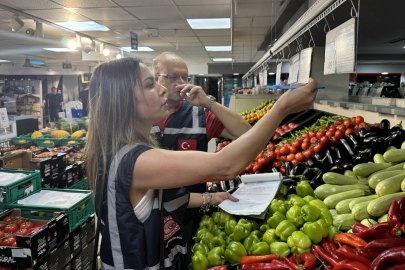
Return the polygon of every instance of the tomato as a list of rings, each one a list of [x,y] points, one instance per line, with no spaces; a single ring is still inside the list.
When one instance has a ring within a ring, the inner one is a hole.
[[[276,148],[274,144],[270,144],[267,146],[267,150],[270,151],[275,151]]]
[[[282,155],[286,155],[290,154],[290,150],[287,146],[283,146],[280,150],[280,152]]]
[[[319,140],[317,137],[313,137],[314,138],[311,138],[310,142],[311,144],[315,144],[320,141]]]
[[[0,239],[5,237],[5,233],[2,231],[0,231]]]
[[[365,122],[363,122],[359,124],[359,128],[366,128],[368,130],[369,129],[369,125]]]
[[[2,220],[7,223],[9,223],[13,221],[13,219],[9,216],[6,217]]]
[[[4,230],[4,228],[5,228],[7,224],[3,222],[0,222],[0,230]]]
[[[294,154],[298,152],[297,151],[296,147],[292,146],[289,147],[290,153]]]
[[[273,167],[278,168],[276,169],[280,169],[282,167],[282,163],[278,161],[274,161],[276,162],[273,162]]]
[[[261,169],[261,168],[257,163],[253,168],[253,172],[255,173],[260,171]]]
[[[280,159],[279,160],[283,162],[286,162],[287,160],[286,156],[280,156]]]
[[[18,235],[22,236],[26,236],[24,235],[28,234],[28,230],[26,229],[22,229],[18,230],[18,231],[14,233],[14,237]]]
[[[337,130],[335,134],[336,137],[340,139],[344,137],[345,135],[345,131],[343,130]]]
[[[379,128],[380,128],[380,124],[378,123],[374,123],[376,124],[371,125],[376,127]]]
[[[356,124],[353,128],[354,131],[358,131],[360,129],[359,124]]]
[[[329,130],[329,127],[327,126],[323,126],[325,127],[321,127],[319,131],[321,131],[325,132]]]
[[[286,174],[286,170],[284,166],[282,167],[280,167],[280,172],[283,176],[284,175]]]
[[[25,223],[21,224],[20,229],[25,229],[29,230],[29,229],[34,227],[32,222],[23,222]]]
[[[300,162],[296,159],[292,160],[291,162],[293,165],[294,166],[298,164]]]
[[[336,120],[334,124],[337,126],[340,125],[342,125],[344,121],[342,120],[344,119],[339,119],[337,120]]]
[[[345,132],[345,136],[347,136],[351,133],[355,133],[354,130],[349,128],[349,130],[348,128]]]
[[[273,162],[275,161],[277,156],[274,151],[270,151],[268,157],[267,156],[269,166],[272,162]]]
[[[303,153],[307,159],[309,159],[313,157],[315,153],[313,149],[311,149],[313,148],[309,149],[303,152]]]
[[[12,268],[5,266],[0,266],[0,270],[12,270]],[[1,246],[1,245],[0,244],[0,246]]]
[[[302,137],[307,138],[309,137],[309,134],[308,133],[304,133],[302,136]]]
[[[17,225],[15,224],[11,224],[7,225],[4,229],[4,233],[13,233],[17,231],[18,229]]]
[[[280,149],[276,149],[275,152],[275,153],[277,156],[281,156],[281,152]]]
[[[12,247],[17,247],[17,245],[15,241],[12,245]]]
[[[355,116],[351,118],[352,123],[355,124],[356,124],[356,117]]]
[[[338,137],[336,136],[332,136],[330,140],[331,140],[332,145],[337,145],[339,142],[340,141]]]
[[[329,128],[329,130],[336,130],[336,125],[332,124]]]
[[[320,141],[320,143],[326,146],[328,145],[330,141],[329,137],[325,136],[323,136]]]
[[[23,219],[18,219],[20,220],[16,221],[16,223],[15,223],[18,227],[23,223],[24,223],[25,220]]]
[[[326,132],[325,136],[330,137],[334,136],[335,132],[330,130]]]
[[[287,160],[291,162],[291,161],[295,159],[295,154],[291,153],[293,154],[289,154],[287,157]]]
[[[311,143],[307,142],[304,141],[301,146],[301,147],[303,150],[307,150],[309,148],[310,144]]]
[[[253,164],[250,164],[246,169],[246,170],[248,173],[252,173],[253,171]]]
[[[266,165],[266,160],[263,158],[259,158],[257,162],[258,167],[260,168],[264,168]]]
[[[312,130],[309,132],[309,137],[311,138],[316,137],[316,132]]]
[[[301,153],[297,153],[295,156],[296,159],[300,162],[304,162],[306,159],[303,153],[299,152]]]
[[[297,148],[295,149],[300,149],[303,142],[302,138],[301,140],[296,139],[298,140],[294,141],[292,145],[293,145],[293,147]]]
[[[356,119],[356,124],[360,124],[360,123],[364,122],[364,118],[361,116],[357,116]]]
[[[310,138],[308,137],[307,136],[304,140],[304,142],[310,143],[308,142],[310,142]]]
[[[285,144],[285,146],[290,147],[292,146],[292,144],[288,142],[288,143]]]
[[[339,125],[338,127],[337,125],[337,130],[346,130],[346,126],[344,125]]]
[[[317,145],[313,148],[315,153],[319,153],[323,151],[324,149],[324,145],[320,144]]]
[[[353,123],[350,119],[346,119],[344,122],[344,125],[348,128],[353,127]]]
[[[286,144],[284,142],[280,142],[279,145],[281,147],[282,147]]]
[[[317,138],[320,139],[324,136],[325,136],[326,132],[322,131],[318,131],[316,135]]]
[[[2,246],[12,246],[13,244],[16,240],[12,237],[10,238],[6,238],[8,239],[3,240]]]

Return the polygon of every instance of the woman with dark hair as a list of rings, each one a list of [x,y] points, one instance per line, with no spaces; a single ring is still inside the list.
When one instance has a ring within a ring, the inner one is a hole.
[[[284,117],[289,114],[301,111],[310,107],[316,96],[316,82],[312,78],[307,85],[298,90],[289,91],[282,95],[270,111],[251,129],[231,144],[218,153],[209,153],[197,151],[172,151],[159,149],[150,133],[153,124],[168,117],[166,98],[167,89],[156,82],[152,73],[140,60],[133,58],[125,58],[100,64],[94,71],[90,83],[90,113],[88,141],[86,147],[86,156],[88,167],[89,185],[95,192],[96,212],[99,220],[102,239],[100,250],[102,269],[187,269],[188,263],[186,242],[181,224],[182,216],[186,208],[200,207],[204,208],[207,204],[216,205],[227,199],[237,202],[236,198],[225,192],[209,194],[189,193],[181,187],[209,181],[221,181],[233,179],[261,152]],[[197,94],[189,87],[178,86],[180,95],[188,101],[195,99]]]

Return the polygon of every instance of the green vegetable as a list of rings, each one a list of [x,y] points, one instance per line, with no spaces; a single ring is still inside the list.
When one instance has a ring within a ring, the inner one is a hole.
[[[310,252],[311,250],[311,244],[312,246],[311,240],[306,234],[300,231],[294,231],[291,236],[289,236],[287,240],[287,245],[291,248],[291,252],[300,254],[304,252]]]
[[[293,198],[296,197],[300,197],[296,194],[292,193],[293,194],[289,194],[287,197],[287,201],[289,201]]]
[[[374,217],[378,217],[388,212],[390,206],[394,200],[398,200],[403,197],[405,196],[405,192],[401,192],[392,194],[382,196],[370,202],[370,203],[367,208],[368,213],[372,216]]]
[[[196,243],[201,241],[204,236],[208,231],[206,228],[198,228],[196,234],[194,238],[193,236],[193,239]]]
[[[303,219],[307,222],[309,222],[314,221],[318,219],[321,213],[320,209],[312,205],[308,204],[306,205],[304,205],[301,209],[301,214]]]
[[[337,229],[337,228],[333,226],[329,226],[328,229],[328,238],[332,241],[333,241],[333,237],[336,235],[343,233]]]
[[[374,162],[377,163],[387,163],[387,162],[384,158],[382,154],[375,154],[373,158]]]
[[[229,235],[233,233],[234,233],[235,228],[237,224],[238,223],[234,220],[228,220],[225,224],[225,231],[227,235]]]
[[[338,215],[338,214],[337,210],[333,209],[329,209],[330,214],[331,214],[333,220],[333,217]]]
[[[215,223],[220,224],[222,226],[224,226],[227,221],[230,220],[235,220],[235,217],[232,215],[228,213],[221,211],[219,212],[214,212],[212,215],[212,217]]]
[[[199,251],[198,251],[194,253],[191,260],[192,260],[191,264],[193,270],[205,270],[209,268],[209,262],[206,256]]]
[[[385,152],[383,156],[386,161],[389,162],[401,162],[405,161],[405,149],[394,149],[390,150],[386,149],[389,150]]]
[[[386,169],[379,171],[376,172],[372,174],[368,177],[369,179],[375,175],[379,173],[391,171],[398,170],[403,170],[404,168],[405,162],[395,165],[391,165],[393,166],[389,167]]]
[[[373,173],[377,171],[380,171],[389,167],[392,167],[392,165],[388,163],[362,163],[364,164],[359,164],[354,167],[353,169],[353,173],[357,176],[367,177],[368,176]],[[384,153],[384,158],[388,161],[385,156],[385,154]]]
[[[260,239],[262,237],[263,233],[262,232],[258,230],[255,230],[251,232],[250,235],[251,237],[253,235],[259,238]]]
[[[346,170],[344,173],[344,176],[353,178],[357,180],[357,176],[351,171],[350,170]]]
[[[221,230],[216,224],[211,231],[211,233],[215,236],[220,236],[222,238],[226,239],[227,237],[226,233]]]
[[[253,245],[253,250],[252,254],[257,256],[268,255],[270,254],[270,247],[268,243],[264,242],[260,242]]]
[[[214,238],[214,237],[210,232],[206,232],[203,236],[201,240],[201,244],[202,243],[206,245],[209,246],[211,242]]]
[[[323,234],[324,230],[323,225],[324,224],[326,223],[321,224],[320,222],[306,222],[302,228],[303,232],[310,238],[313,243],[318,244],[322,239]],[[327,232],[327,227],[326,229],[326,234]]]
[[[371,196],[367,196],[353,199],[349,204],[350,211],[351,210],[352,210],[354,206],[358,204],[359,203],[373,200],[379,197],[377,196],[379,195],[369,195]]]
[[[224,253],[224,254],[226,261],[232,264],[238,264],[240,263],[240,259],[244,256],[247,256],[247,253],[243,245],[239,242],[233,241],[227,247]]]
[[[232,241],[236,241],[234,239],[234,234],[232,234],[234,233],[230,234],[226,240],[226,245],[229,245]]]
[[[306,204],[307,204],[301,197],[295,196],[297,197],[292,197],[289,201],[289,206],[290,208],[294,206],[298,206],[301,207],[305,205]]]
[[[269,207],[269,210],[271,214],[273,214],[277,211],[285,215],[288,209],[288,207],[284,202],[280,200],[274,199],[271,203]]]
[[[211,267],[223,265],[227,262],[226,261],[224,257],[224,248],[220,247],[215,247],[209,252],[207,258]]]
[[[328,172],[323,175],[323,180],[326,184],[341,185],[352,185],[359,184],[359,182],[356,177],[356,179],[352,178],[354,177],[349,177],[336,173],[332,172]]]
[[[350,199],[346,199],[339,202],[336,206],[337,213],[342,214],[347,214],[351,213],[351,211],[349,207],[350,202],[354,199],[352,198],[348,198]]]
[[[310,196],[314,196],[314,192],[312,188],[308,182],[306,181],[301,181],[296,187],[296,191],[297,195],[301,197],[302,198],[309,195]]]
[[[351,214],[344,214],[334,217],[333,222],[333,226],[334,226],[341,230],[346,231],[351,229],[352,227],[356,222],[356,221]]]
[[[271,228],[276,229],[280,222],[287,219],[283,214],[278,211],[276,211],[273,215],[273,216],[268,219],[267,222],[267,223],[270,227]]]
[[[367,207],[371,201],[364,201],[366,202],[362,202],[355,205],[352,210],[352,216],[358,221],[360,221],[366,218],[371,218],[371,217],[367,211]]]
[[[211,240],[211,241],[208,246],[209,246],[210,250],[214,249],[216,247],[220,247],[225,249],[226,242],[223,238],[216,236]]]
[[[358,180],[359,184],[369,185],[368,184],[368,178],[366,177],[360,177],[359,175]]]
[[[284,196],[287,195],[288,188],[284,185],[282,184],[281,183],[278,193],[279,198],[280,196]]]
[[[244,219],[240,219],[238,223],[235,227],[234,236],[235,241],[240,241],[249,236],[252,229],[252,225],[248,220]]]
[[[360,189],[356,189],[354,190],[343,192],[337,194],[331,195],[324,199],[324,203],[330,208],[335,208],[338,203],[343,200],[348,199],[360,197],[364,196],[364,191]]]
[[[382,216],[378,219],[378,223],[386,222],[388,217],[388,215],[386,214]]]
[[[261,224],[260,227],[260,231],[264,233],[266,231],[269,229],[270,229],[270,227],[267,223],[266,221],[265,223]]]
[[[377,221],[374,220],[370,218],[366,218],[368,219],[364,219],[361,221],[361,225],[362,224],[368,227],[369,228],[370,228],[376,224],[377,224]]]
[[[308,203],[311,205],[315,206],[320,209],[324,208],[325,209],[329,209],[324,202],[318,199],[313,199],[315,200],[312,200]]]
[[[382,196],[395,193],[401,191],[401,184],[405,178],[405,173],[403,173],[386,179],[378,183],[375,189],[377,195],[381,197]]]
[[[405,149],[405,140],[401,145],[401,149]]]
[[[329,210],[324,208],[320,209],[321,212],[320,217],[319,219],[323,220],[326,224],[327,226],[331,226],[333,222],[332,216]]]
[[[388,147],[387,147],[386,151],[394,150],[398,150],[399,149],[394,146],[390,146]]]
[[[288,220],[284,220],[280,222],[280,223],[277,227],[275,233],[276,231],[276,235],[283,241],[287,241],[288,237],[295,231],[297,231],[297,229],[294,225],[292,221]]]
[[[325,184],[320,186],[315,190],[315,194],[318,199],[324,200],[327,196],[338,194],[347,191],[351,191],[357,189],[361,189],[365,191],[365,194],[367,194],[371,195],[371,191],[369,187],[369,186],[363,184],[351,185],[335,185]]]
[[[250,219],[248,220],[252,225],[252,231],[257,230],[259,230],[259,226],[257,222],[254,220]]]
[[[270,246],[270,250],[271,254],[278,255],[281,257],[286,257],[290,254],[290,250],[287,244],[288,243],[282,242],[273,242]]]
[[[275,229],[269,229],[264,233],[263,237],[263,241],[269,244],[269,245],[277,240],[276,239]]]
[[[207,256],[210,249],[209,248],[207,245],[200,243],[196,243],[193,247],[192,249],[194,253],[198,251],[202,253],[203,255]]]
[[[301,212],[302,208],[298,206],[293,206],[288,210],[286,215],[287,219],[293,222],[295,227],[299,228],[300,227],[304,224],[304,220]]]
[[[258,237],[254,235],[250,235],[243,240],[243,244],[248,255],[252,255],[253,249],[253,245],[260,242],[259,238]]]
[[[201,228],[206,228],[210,233],[213,230],[215,225],[216,225],[213,219],[213,218],[209,217],[211,218],[206,219],[202,219],[199,224],[200,229]]]
[[[304,197],[303,200],[307,203],[308,203],[313,200],[316,199],[312,196],[308,195]]]

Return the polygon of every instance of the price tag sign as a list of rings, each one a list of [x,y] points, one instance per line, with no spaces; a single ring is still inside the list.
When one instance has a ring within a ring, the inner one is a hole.
[[[8,128],[9,126],[9,122],[8,118],[7,109],[5,108],[0,108],[0,124],[2,128]]]
[[[131,41],[131,49],[134,50],[138,50],[138,37],[137,33],[131,32],[130,31]]]
[[[72,114],[71,109],[70,107],[66,107],[65,109],[66,111],[67,123],[71,125],[72,123]]]

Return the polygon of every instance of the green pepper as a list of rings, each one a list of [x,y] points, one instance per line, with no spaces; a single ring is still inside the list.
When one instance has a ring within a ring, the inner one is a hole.
[[[258,230],[255,230],[251,232],[250,235],[254,235],[258,237],[260,239],[263,235],[263,233],[262,232]]]
[[[202,253],[203,255],[207,256],[209,251],[210,250],[208,246],[202,243],[197,243],[193,246],[192,251],[194,252],[198,251]]]
[[[336,234],[341,234],[342,232],[337,229],[337,228],[333,226],[329,226],[328,229],[328,236],[331,241],[333,241],[333,236],[338,235]]]
[[[287,219],[283,214],[278,211],[276,211],[273,215],[272,217],[267,220],[267,224],[271,227],[270,228],[276,229],[279,224],[282,221]]]
[[[231,220],[235,220],[235,216],[232,215],[228,213],[221,211],[219,212],[214,212],[212,215],[214,222],[222,226],[224,226],[227,221]]]
[[[328,227],[333,225],[333,219],[331,214],[329,210],[327,209],[322,208],[321,210],[320,208],[321,213],[319,219],[320,219],[324,220],[327,226]]]
[[[328,227],[325,221],[321,219],[317,220],[316,223],[317,223],[321,226],[322,230],[322,238],[324,238],[328,236]]]
[[[260,226],[260,231],[264,233],[267,229],[270,229],[270,227],[267,223],[266,221],[265,221],[261,223]]]
[[[254,220],[249,219],[248,221],[252,224],[252,230],[251,228],[252,231],[257,230],[259,230],[259,224]]]
[[[194,238],[193,236],[193,239],[196,243],[201,241],[203,237],[208,231],[206,228],[198,228],[196,234]]]
[[[302,208],[298,206],[292,206],[287,212],[286,216],[288,220],[292,221],[297,228],[301,227],[304,223],[304,220],[301,213]]]
[[[278,197],[284,196],[287,195],[288,190],[287,186],[286,186],[282,184],[281,183],[278,193]]]
[[[202,221],[204,221],[211,218],[209,215],[205,214],[201,217],[200,223]]]
[[[280,223],[277,227],[275,233],[276,231],[276,235],[283,241],[287,241],[288,237],[295,231],[297,231],[297,229],[294,225],[292,221],[288,220],[284,220],[280,222]]]
[[[270,250],[271,254],[278,255],[279,255],[281,259],[281,257],[286,257],[290,254],[290,250],[287,244],[288,243],[282,242],[273,242],[270,246]]]
[[[220,237],[216,236],[217,237],[214,237],[211,241],[208,246],[210,249],[211,250],[216,247],[221,247],[225,249],[226,247],[226,241]]]
[[[296,194],[292,193],[293,194],[289,194],[286,199],[288,201],[289,201],[294,197],[300,197]]]
[[[209,268],[209,262],[206,256],[199,251],[198,251],[194,253],[192,257],[192,269],[195,270],[205,270]]]
[[[308,195],[313,196],[314,196],[314,192],[312,188],[308,182],[306,181],[301,181],[296,187],[296,191],[297,195],[303,198]]]
[[[234,233],[235,227],[237,224],[238,223],[234,220],[228,220],[225,224],[225,231],[227,235],[229,235],[233,233]]]
[[[307,204],[302,207],[301,212],[303,219],[307,222],[309,222],[316,221],[319,217],[321,213],[321,210],[313,205]]]
[[[252,229],[252,225],[248,220],[244,219],[240,219],[238,223],[235,227],[234,236],[235,241],[240,241],[247,237],[250,233]]]
[[[247,253],[244,247],[240,242],[232,241],[227,247],[227,248],[224,253],[224,254],[226,261],[232,264],[239,264],[241,259],[243,256],[247,256]]]
[[[292,233],[292,234],[287,240],[287,245],[291,248],[291,252],[300,254],[304,252],[311,252],[311,244],[312,246],[311,240],[306,234],[300,231],[296,231]]]
[[[290,208],[294,206],[298,206],[301,207],[307,204],[301,197],[296,196],[296,197],[291,198],[291,200],[289,200],[289,206]]]
[[[200,220],[199,227],[201,228],[205,228],[210,232],[211,232],[216,224],[215,223],[213,219],[211,218],[207,219],[205,219],[201,221]]]
[[[267,230],[266,231],[263,236],[263,241],[269,244],[269,245],[277,240],[276,239],[275,229],[269,229]]]
[[[268,243],[264,242],[260,242],[253,245],[253,250],[252,254],[258,256],[265,255],[269,255],[270,253],[270,247]]]
[[[326,209],[330,210],[329,209],[324,202],[318,199],[313,199],[315,200],[312,200],[308,203],[311,205],[318,207],[320,209]]]
[[[272,215],[273,214],[278,211],[284,215],[286,215],[286,213],[288,209],[287,205],[282,201],[280,200],[274,199],[271,203],[269,207],[269,211]]]
[[[303,200],[307,202],[308,203],[313,200],[316,199],[312,196],[308,195],[304,197]]]
[[[222,230],[216,225],[215,224],[210,232],[215,236],[217,236],[222,233]]]
[[[210,267],[219,266],[224,265],[226,261],[225,262],[224,253],[224,248],[220,247],[215,247],[209,252],[207,258],[209,262]]]
[[[226,245],[229,245],[230,243],[230,242],[234,241],[234,234],[232,234],[234,233],[230,234],[226,240]]]
[[[285,197],[278,197],[278,200],[282,201],[286,201]]]
[[[201,239],[201,243],[202,243],[209,246],[209,245],[214,237],[210,232],[206,232],[202,237]]]
[[[303,227],[302,229],[305,234],[310,238],[313,243],[318,244],[322,239],[323,229],[321,224],[317,222],[306,222]]]
[[[243,244],[248,255],[252,255],[253,248],[253,244],[259,243],[260,241],[258,237],[254,235],[250,235],[243,240]]]

